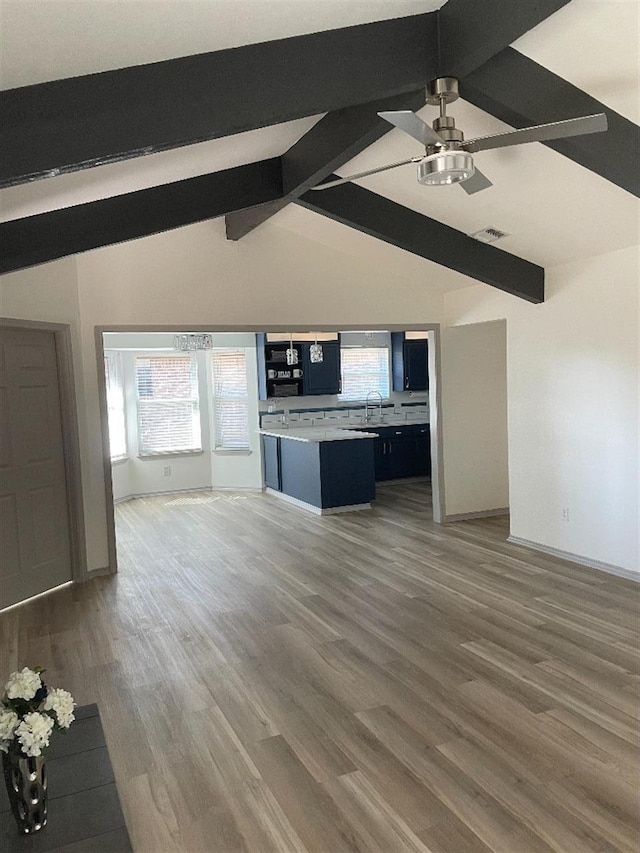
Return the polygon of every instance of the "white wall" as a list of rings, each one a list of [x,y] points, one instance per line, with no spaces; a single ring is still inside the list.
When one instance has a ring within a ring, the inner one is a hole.
[[[442,293],[435,284],[442,268],[425,261],[401,263],[401,250],[360,259],[268,223],[238,243],[225,240],[223,220],[213,220],[0,277],[3,315],[71,323],[74,329],[83,476],[83,493],[89,570],[108,566],[107,532],[102,447],[94,332],[95,326],[142,325],[202,326],[243,328],[281,325],[308,328],[321,324],[326,328],[351,328],[364,324],[374,327],[439,323],[443,312]]]
[[[128,458],[119,460],[111,465],[112,486],[113,498],[115,503],[129,499],[134,492],[131,485],[130,470],[130,460]]]
[[[511,535],[629,571],[638,571],[639,516],[638,389],[638,250],[631,248],[547,270],[547,300],[535,306],[481,286],[456,291],[444,297],[448,324],[474,323],[501,318],[507,318],[507,374],[509,435]],[[563,509],[568,509],[568,521],[563,520]]]
[[[441,337],[442,357],[442,374],[441,378],[444,475],[446,510],[447,516],[507,508],[509,504],[507,426],[506,333],[504,320],[442,329]]]

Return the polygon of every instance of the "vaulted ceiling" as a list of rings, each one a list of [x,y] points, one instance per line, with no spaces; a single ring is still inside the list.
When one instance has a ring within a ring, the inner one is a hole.
[[[225,214],[231,239],[251,240],[253,227],[281,227],[333,246],[358,245],[363,233],[536,302],[543,298],[543,267],[637,243],[640,147],[638,125],[638,7],[635,0],[546,0],[518,5],[508,0],[351,0],[230,0],[161,0],[77,3],[66,0],[3,0],[0,159],[0,272]],[[424,84],[440,73],[460,76],[461,99],[449,109],[468,138],[605,110],[610,128],[605,134],[478,153],[475,160],[494,186],[470,197],[459,187],[421,187],[411,165],[318,193],[308,189],[332,173],[343,176],[419,154],[417,142],[376,118],[377,109],[414,109],[430,124],[437,108],[424,105]],[[465,236],[489,225],[508,233],[498,246],[485,246]]]

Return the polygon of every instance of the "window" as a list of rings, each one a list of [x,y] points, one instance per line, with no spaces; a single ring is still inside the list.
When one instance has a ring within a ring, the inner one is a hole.
[[[104,363],[106,387],[110,457],[112,461],[125,458],[127,454],[124,390],[123,385],[120,352],[107,352],[104,356]]]
[[[214,445],[217,449],[240,450],[249,450],[248,399],[246,357],[245,350],[216,349],[212,353],[213,391],[214,403]]]
[[[201,451],[197,366],[195,354],[163,356],[135,356],[135,368],[138,410],[138,438],[140,455]]]
[[[341,352],[342,392],[338,398],[342,401],[361,401],[366,399],[368,393],[372,391],[378,391],[384,399],[389,397],[389,351],[387,347],[343,347]]]

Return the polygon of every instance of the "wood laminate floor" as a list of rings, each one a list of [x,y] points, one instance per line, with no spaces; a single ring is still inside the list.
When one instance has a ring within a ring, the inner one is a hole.
[[[132,844],[138,853],[178,851],[224,853],[405,853],[511,853],[636,851],[637,584],[506,543],[507,520],[489,519],[438,526],[431,523],[427,487],[419,483],[380,487],[374,510],[320,518],[259,494],[197,494],[135,500],[117,507],[120,574],[59,591],[1,616],[1,671],[40,664],[52,685],[70,689],[80,704],[98,702]]]

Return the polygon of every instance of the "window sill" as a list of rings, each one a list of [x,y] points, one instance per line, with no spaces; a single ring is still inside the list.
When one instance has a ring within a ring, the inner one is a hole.
[[[170,457],[185,457],[202,455],[204,451],[201,449],[197,450],[177,451],[161,451],[154,453],[142,453],[138,454],[137,458],[143,460]]]
[[[117,465],[129,461],[129,456],[127,455],[122,455],[124,456],[120,456],[111,458],[111,465]]]
[[[254,452],[250,449],[235,449],[217,448],[212,451],[212,455],[221,456],[249,456]]]

